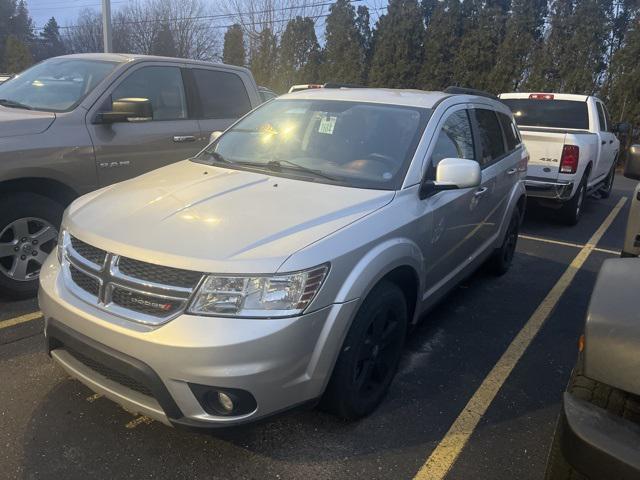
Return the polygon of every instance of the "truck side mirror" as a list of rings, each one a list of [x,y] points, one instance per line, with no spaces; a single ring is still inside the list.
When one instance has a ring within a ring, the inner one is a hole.
[[[101,112],[96,117],[96,122],[106,124],[125,122],[138,122],[151,121],[153,118],[153,114],[151,102],[145,98],[120,98],[112,102],[111,111]]]
[[[419,194],[421,199],[432,196],[441,191],[448,190],[472,188],[480,185],[481,181],[481,168],[478,161],[458,158],[445,158],[438,163],[436,170],[436,180],[423,180],[421,185]]]
[[[213,143],[216,140],[221,136],[223,132],[219,131],[214,131],[210,134],[209,143]]]
[[[621,134],[625,134],[629,133],[630,129],[630,124],[625,122],[620,122],[622,123],[618,123],[613,126],[613,132],[616,133]]]
[[[640,144],[633,144],[630,148],[628,153],[624,172],[624,176],[636,180],[640,180]]]

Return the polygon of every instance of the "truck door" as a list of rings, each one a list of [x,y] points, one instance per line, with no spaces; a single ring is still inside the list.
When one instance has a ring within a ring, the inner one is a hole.
[[[612,127],[610,119],[603,104],[599,101],[596,102],[599,123],[600,151],[600,157],[596,167],[596,171],[592,178],[596,180],[602,180],[609,172],[618,153],[618,144],[616,137],[612,131]]]
[[[190,157],[199,151],[206,142],[201,138],[198,121],[191,117],[180,64],[162,63],[143,63],[134,67],[106,91],[97,104],[96,108],[87,115],[87,126],[94,145],[99,185],[106,185],[130,178],[171,163]],[[130,123],[97,124],[91,123],[98,112],[110,110],[112,101],[119,98],[132,98],[148,98],[151,102],[154,118],[150,121]]]

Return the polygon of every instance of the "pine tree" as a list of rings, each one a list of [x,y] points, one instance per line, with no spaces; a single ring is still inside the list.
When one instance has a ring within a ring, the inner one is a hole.
[[[285,91],[293,84],[320,82],[320,47],[316,36],[314,23],[311,18],[299,16],[289,21],[281,37],[278,58],[278,90]]]
[[[177,51],[173,35],[169,23],[165,21],[161,25],[160,29],[152,44],[152,54],[171,57],[177,57]]]
[[[453,83],[453,62],[461,40],[463,19],[459,0],[445,0],[439,3],[425,16],[428,20],[424,41],[424,59],[419,76],[418,83],[419,87],[428,90],[442,90]]]
[[[66,49],[62,40],[57,22],[54,17],[51,17],[44,27],[38,39],[37,58],[38,61],[56,56],[63,55],[66,53]]]
[[[363,81],[364,71],[365,53],[362,46],[363,42],[356,24],[356,13],[354,7],[346,0],[337,0],[329,9],[329,14],[326,19],[325,42],[323,53],[323,76],[325,81],[352,83],[358,84]]]
[[[6,71],[6,67],[4,65],[4,57],[5,47],[9,31],[9,27],[10,21],[15,12],[15,0],[0,0],[0,72]]]
[[[4,55],[5,61],[4,65],[7,72],[12,73],[17,73],[29,67],[33,63],[31,54],[27,45],[21,41],[14,35],[9,35],[6,42]]]
[[[512,4],[512,11],[506,23],[506,33],[497,53],[497,61],[490,76],[490,83],[495,93],[517,90],[523,80],[530,72],[532,67],[534,54],[541,49],[542,38],[545,17],[547,13],[547,0],[514,0]]]
[[[368,71],[369,70],[372,53],[372,35],[373,33],[370,24],[370,13],[368,7],[364,5],[357,6],[355,22],[361,44],[361,48],[363,53],[363,76],[362,80],[365,85],[367,83]]]
[[[251,53],[250,67],[257,84],[273,88],[276,81],[276,76],[275,67],[277,63],[278,48],[277,47],[277,39],[273,32],[268,28],[264,28],[258,36],[255,48]]]
[[[232,65],[243,66],[245,65],[245,54],[243,32],[241,27],[239,24],[235,24],[229,27],[224,37],[223,56],[222,58],[224,63]]]
[[[416,0],[390,0],[388,6],[386,14],[381,16],[376,25],[373,37],[373,52],[369,74],[369,84],[381,87],[389,87],[410,88],[416,85],[422,58],[422,41],[424,36],[423,13]]]
[[[11,18],[9,22],[9,33],[17,38],[21,42],[28,46],[32,45],[34,41],[34,29],[33,22],[28,12],[25,0],[20,0],[16,6],[15,13]]]

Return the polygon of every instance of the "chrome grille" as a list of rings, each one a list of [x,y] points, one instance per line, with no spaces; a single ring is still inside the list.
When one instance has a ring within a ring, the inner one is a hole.
[[[67,285],[78,297],[103,309],[137,322],[152,325],[162,324],[184,311],[192,294],[204,274],[200,272],[161,266],[113,254],[88,244],[64,232],[61,245],[63,256],[63,268]]]

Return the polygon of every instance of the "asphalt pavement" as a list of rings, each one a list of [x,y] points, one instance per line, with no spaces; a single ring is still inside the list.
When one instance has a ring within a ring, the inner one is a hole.
[[[333,479],[352,478],[410,479],[417,475],[429,478],[422,465],[441,447],[451,427],[461,418],[470,399],[479,394],[488,404],[448,468],[447,479],[541,479],[563,391],[573,365],[591,291],[603,260],[616,256],[622,246],[629,201],[619,212],[561,295],[530,344],[502,380],[494,397],[484,395],[485,379],[544,301],[595,232],[601,228],[622,197],[630,197],[635,184],[619,176],[610,199],[588,199],[580,225],[567,228],[546,210],[529,206],[513,267],[504,277],[496,278],[481,270],[465,281],[432,310],[410,336],[402,364],[385,402],[372,416],[351,424],[314,410],[291,412],[266,422],[230,430],[201,433],[173,429],[141,417],[134,416],[65,375],[45,354],[41,319],[23,316],[38,311],[36,300],[16,302],[0,301],[0,479],[162,478],[171,479]]]

